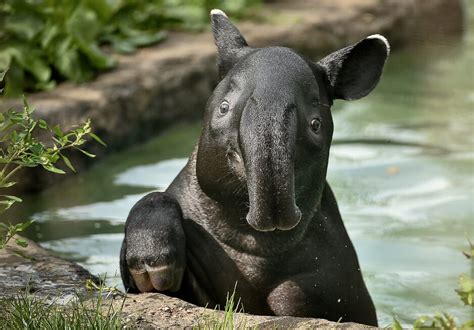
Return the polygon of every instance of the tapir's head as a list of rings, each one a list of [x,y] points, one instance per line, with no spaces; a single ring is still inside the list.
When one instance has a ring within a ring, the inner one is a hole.
[[[197,179],[204,192],[221,203],[241,201],[246,213],[246,222],[258,231],[288,230],[298,225],[302,219],[310,218],[318,207],[325,183],[333,126],[330,108],[334,99],[355,100],[368,94],[378,83],[390,48],[385,38],[379,35],[373,35],[329,55],[318,62],[312,62],[290,49],[281,47],[250,48],[241,34],[221,10],[212,10],[211,15],[213,32],[218,50],[218,67],[221,80],[208,101],[203,132],[200,140],[197,161]]]

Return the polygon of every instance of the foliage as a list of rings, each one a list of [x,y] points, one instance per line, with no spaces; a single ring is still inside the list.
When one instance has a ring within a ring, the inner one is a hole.
[[[118,307],[114,306],[112,298],[114,293],[104,286],[94,284],[98,291],[92,292],[86,296],[77,294],[73,300],[65,305],[61,305],[47,298],[41,298],[35,295],[29,293],[29,287],[23,292],[12,298],[6,298],[0,299],[0,328],[5,329],[122,329],[124,326],[122,315],[122,311],[125,300],[125,296]]]
[[[456,291],[458,294],[461,300],[464,304],[474,308],[474,280],[472,272],[474,272],[474,245],[469,241],[470,246],[470,250],[462,253],[470,260],[471,264],[471,275],[463,273],[459,277],[459,287]]]
[[[162,41],[166,36],[165,29],[178,28],[197,30],[208,24],[208,10],[214,7],[219,7],[237,16],[242,15],[250,5],[258,3],[260,0],[193,0],[189,1],[181,0],[3,0],[0,5],[0,72],[10,68],[6,76],[5,96],[17,96],[23,91],[46,90],[53,88],[58,81],[67,80],[82,82],[93,78],[97,72],[112,68],[116,61],[111,54],[112,50],[123,53],[131,53],[138,47],[146,46]],[[112,46],[106,51],[103,45]]]
[[[14,225],[12,224],[7,225],[7,224],[0,222],[0,249],[5,248],[8,242],[18,233],[22,232],[34,222],[31,220],[28,221],[19,223]],[[15,237],[15,243],[21,247],[25,247],[28,245],[26,240],[20,237]]]
[[[474,329],[474,319],[470,320],[458,325],[453,317],[447,313],[438,313],[433,316],[422,316],[415,320],[413,325],[413,329],[433,329],[452,330],[461,329],[463,330]],[[462,302],[470,308],[474,308],[473,300],[474,294],[474,280],[472,272],[471,275],[465,274],[461,274],[458,281],[459,287],[456,291],[458,294]],[[472,271],[474,272],[474,246],[469,240],[470,251],[462,253],[469,259],[471,264],[470,266]],[[402,330],[403,328],[399,321],[395,318],[391,328],[394,330]],[[471,315],[474,315],[474,309],[473,309]]]
[[[105,146],[105,143],[91,131],[91,125],[89,120],[65,133],[58,125],[52,127],[42,119],[35,120],[32,116],[34,109],[24,100],[24,106],[22,112],[12,109],[0,114],[0,192],[17,184],[11,179],[21,168],[41,166],[48,171],[59,174],[65,174],[63,170],[54,165],[61,159],[70,170],[75,171],[71,162],[64,152],[68,149],[76,149],[90,157],[95,156],[81,148],[89,136]],[[0,222],[0,249],[5,247],[8,242],[13,238],[16,233],[24,231],[33,221],[29,221],[13,225]],[[16,196],[0,194],[0,215],[14,204],[23,201]],[[47,134],[51,140],[49,146],[37,138],[38,133]],[[20,238],[16,238],[16,243],[21,246],[26,246],[26,241]]]

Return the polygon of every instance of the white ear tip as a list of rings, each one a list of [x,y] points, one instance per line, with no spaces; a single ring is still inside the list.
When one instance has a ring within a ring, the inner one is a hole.
[[[213,15],[220,15],[226,17],[228,16],[221,10],[219,9],[212,9],[210,13],[211,17]]]
[[[382,41],[385,45],[387,49],[387,56],[390,52],[390,45],[387,39],[383,36],[379,34],[375,34],[367,37],[367,39],[378,39]]]

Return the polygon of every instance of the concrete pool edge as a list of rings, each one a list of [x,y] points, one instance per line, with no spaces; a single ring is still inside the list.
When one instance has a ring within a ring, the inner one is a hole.
[[[98,279],[79,265],[54,256],[37,244],[27,239],[28,245],[25,249],[9,242],[8,249],[0,249],[0,298],[11,298],[28,288],[32,294],[58,302],[65,303],[71,299],[71,295],[86,291],[86,279]],[[123,318],[127,326],[142,328],[189,328],[210,325],[224,318],[224,312],[196,306],[187,302],[158,293],[148,293],[137,295],[128,295],[123,306]],[[304,318],[284,316],[260,316],[241,313],[235,313],[233,324],[238,327],[277,328],[312,328],[349,329],[375,329],[372,327],[355,323],[338,323],[320,319]],[[118,297],[113,302],[116,308],[122,304],[122,298]],[[19,256],[18,252],[24,256]]]
[[[143,49],[131,56],[120,56],[118,68],[100,75],[96,80],[80,85],[65,82],[52,91],[29,95],[29,101],[37,110],[36,115],[50,122],[67,128],[88,118],[92,120],[95,132],[108,143],[108,148],[103,148],[94,143],[89,146],[92,152],[100,156],[128,147],[139,141],[143,141],[180,121],[195,120],[201,117],[207,99],[216,83],[215,47],[209,32],[197,34],[173,32],[166,41],[154,47]],[[356,41],[365,36],[376,33],[384,34],[396,48],[427,35],[429,40],[437,34],[456,35],[462,31],[462,8],[460,0],[437,0],[429,1],[401,0],[306,1],[280,1],[264,5],[265,14],[271,17],[277,17],[280,24],[268,23],[242,22],[236,23],[253,46],[279,45],[292,47],[308,57],[315,58]],[[35,168],[18,173],[20,183],[15,188],[20,191],[40,190],[64,178]],[[70,155],[79,173],[94,162],[77,154]],[[12,106],[21,107],[20,100],[0,100],[0,112]],[[441,23],[451,16],[458,17],[445,25]],[[437,29],[435,34],[429,34],[431,29]]]

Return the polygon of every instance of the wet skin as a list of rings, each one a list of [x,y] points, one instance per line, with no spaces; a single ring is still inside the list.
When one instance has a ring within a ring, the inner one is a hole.
[[[333,130],[330,108],[335,98],[350,100],[366,96],[377,84],[389,51],[388,42],[381,36],[371,36],[329,55],[316,63],[285,47],[251,48],[239,32],[222,12],[216,10],[210,13],[217,47],[220,82],[207,103],[202,134],[187,164],[165,192],[148,194],[132,208],[125,226],[125,236],[121,253],[121,273],[125,287],[132,292],[162,291],[202,306],[225,305],[227,293],[235,290],[246,311],[255,314],[304,316],[377,325],[375,309],[363,280],[355,251],[345,229],[333,194],[325,179]]]

